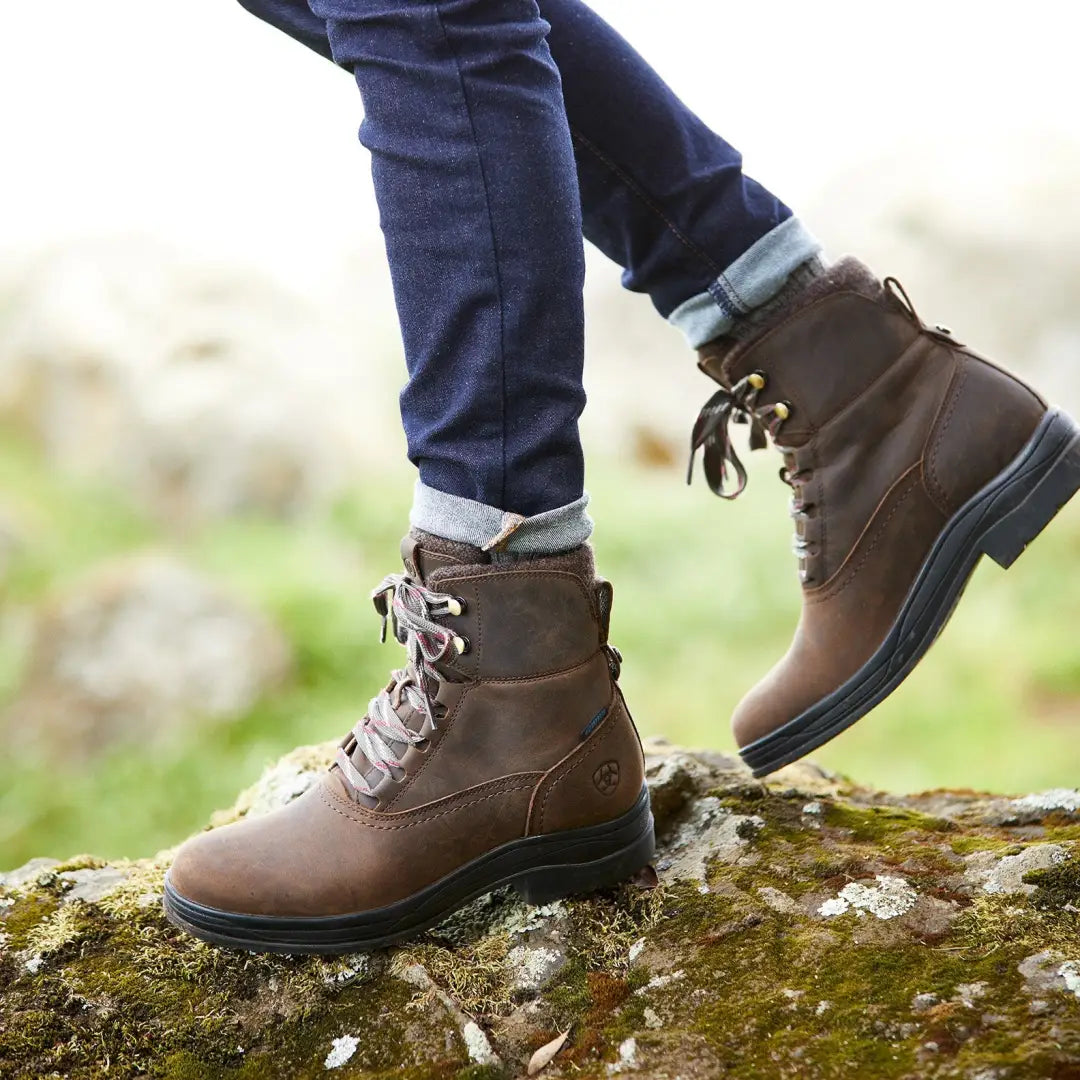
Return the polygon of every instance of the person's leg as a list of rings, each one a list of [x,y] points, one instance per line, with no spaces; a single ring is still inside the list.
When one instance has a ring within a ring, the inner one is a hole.
[[[614,29],[580,0],[538,0],[542,14],[552,27],[547,39],[561,78],[576,158],[585,236],[624,269],[623,282],[628,289],[648,294],[659,312],[684,332],[695,348],[730,330],[780,292],[795,270],[809,264],[800,279],[811,277],[821,247],[781,201],[743,173],[740,153],[706,126]],[[239,0],[245,8],[324,56],[331,56],[325,21],[302,0]]]
[[[567,113],[575,145],[586,237],[623,268],[624,286],[649,295],[660,314],[682,330],[695,348],[730,330],[734,322],[777,294],[796,268],[817,256],[821,247],[779,199],[743,173],[741,154],[700,120],[624,38],[580,0],[540,0],[552,29],[548,40],[562,75]]]
[[[278,0],[246,0],[245,6],[354,73],[365,105],[361,141],[369,150],[410,378],[400,401],[411,458],[421,473],[415,524],[432,532],[462,524],[463,515],[500,520],[502,510],[527,517],[567,508],[559,519],[574,544],[588,536],[583,504],[583,461],[576,425],[585,400],[582,388],[584,252],[572,147],[563,108],[560,78],[545,41],[547,29],[531,0],[492,5],[481,0],[448,0],[438,4],[404,0],[311,0],[310,6]],[[472,542],[483,539],[472,531],[452,538]],[[522,550],[526,534],[518,534],[512,545]]]
[[[277,813],[201,835],[181,849],[166,880],[165,908],[176,924],[212,942],[257,950],[347,952],[384,945],[423,929],[482,892],[510,884],[535,903],[617,883],[649,864],[655,845],[641,747],[620,690],[618,654],[606,644],[612,588],[594,576],[576,422],[581,409],[583,247],[572,152],[558,77],[534,0],[310,0],[327,29],[334,60],[354,71],[366,105],[362,139],[369,148],[410,373],[402,404],[410,452],[422,475],[410,531],[403,544],[404,572],[388,575],[372,593],[377,609],[409,654],[341,744],[331,767],[316,786]]]

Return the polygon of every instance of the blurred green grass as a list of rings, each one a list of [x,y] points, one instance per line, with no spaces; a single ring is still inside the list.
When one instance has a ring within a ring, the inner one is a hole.
[[[390,469],[324,516],[298,524],[236,519],[170,540],[113,491],[59,476],[15,437],[0,437],[0,493],[31,535],[0,594],[0,708],[14,697],[26,651],[25,613],[103,558],[150,546],[168,548],[223,580],[278,621],[293,643],[299,661],[293,686],[231,723],[197,721],[135,747],[114,748],[87,762],[56,748],[47,756],[0,758],[0,869],[41,854],[62,857],[86,850],[110,857],[143,855],[181,840],[255,778],[263,766],[295,745],[340,736],[355,722],[402,654],[393,646],[380,647],[368,590],[395,564],[412,486],[407,468]],[[699,485],[687,490],[676,469],[648,470],[602,459],[589,476],[599,568],[616,585],[613,638],[625,655],[623,685],[641,730],[682,744],[731,748],[727,717],[741,695],[786,649],[799,609],[784,486],[775,481],[775,460],[755,454],[749,489],[737,505],[722,504]],[[1080,760],[1076,723],[1080,705],[1080,643],[1073,620],[1080,609],[1080,505],[1068,509],[1007,575],[985,561],[943,637],[903,688],[854,729],[815,755],[817,761],[871,785],[897,790],[968,786],[1014,792],[1078,784]]]

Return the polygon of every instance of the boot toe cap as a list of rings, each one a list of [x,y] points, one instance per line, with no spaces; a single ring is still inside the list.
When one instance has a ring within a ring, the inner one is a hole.
[[[834,690],[839,683],[839,676],[820,678],[808,678],[805,666],[801,669],[789,654],[743,697],[732,715],[732,728],[738,747],[742,749],[776,731],[806,711]]]
[[[252,830],[230,825],[198,835],[184,843],[177,853],[167,875],[170,888],[186,900],[205,907],[240,914],[265,914],[267,905],[267,883],[264,878],[257,889],[255,884],[259,879],[250,873],[251,862],[260,861],[247,840]]]
[[[341,860],[333,856],[342,839],[333,831],[340,820],[328,812],[313,789],[292,803],[268,814],[207,831],[182,844],[167,875],[170,889],[186,900],[205,907],[236,914],[271,916],[303,916],[348,910],[349,890],[344,887]]]

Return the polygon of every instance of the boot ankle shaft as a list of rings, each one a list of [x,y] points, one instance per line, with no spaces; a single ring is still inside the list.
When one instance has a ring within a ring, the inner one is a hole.
[[[855,292],[832,292],[796,312],[752,342],[729,349],[706,345],[698,361],[701,369],[721,385],[732,386],[756,371],[765,376],[765,385],[758,397],[760,405],[788,404],[790,412],[778,440],[783,444],[800,445],[870,387],[919,337],[923,330],[910,315],[889,299],[875,300]]]
[[[448,567],[431,576],[430,588],[456,596],[463,602],[463,614],[446,618],[444,624],[467,643],[465,651],[447,664],[455,673],[469,680],[529,678],[573,668],[594,656],[606,641],[606,616],[601,593],[608,586],[598,581],[589,582],[569,570],[539,569],[530,561],[507,568],[491,566]]]

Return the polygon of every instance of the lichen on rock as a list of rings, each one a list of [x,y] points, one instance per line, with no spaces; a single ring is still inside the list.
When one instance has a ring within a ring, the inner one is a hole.
[[[872,792],[804,764],[759,784],[729,757],[652,746],[648,765],[658,824],[658,885],[647,881],[531,909],[507,889],[481,898],[419,939],[392,950],[341,958],[269,957],[217,950],[183,936],[162,918],[159,899],[169,852],[141,862],[107,864],[86,855],[62,864],[46,860],[0,876],[0,1075],[7,1077],[341,1077],[484,1080],[522,1076],[535,1051],[570,1033],[540,1075],[553,1077],[826,1078],[846,1076],[1020,1080],[1080,1075],[1080,861],[1071,807],[967,793],[893,797]],[[311,746],[284,757],[216,821],[263,813],[299,794],[325,766],[332,748]]]

